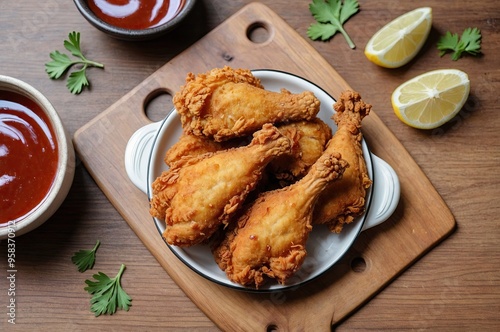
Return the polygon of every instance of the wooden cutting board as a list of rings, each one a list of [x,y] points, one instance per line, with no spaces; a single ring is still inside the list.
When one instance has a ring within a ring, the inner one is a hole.
[[[252,69],[264,68],[288,71],[306,78],[322,87],[335,97],[350,87],[329,64],[303,39],[276,14],[260,3],[252,3],[242,9],[191,47],[173,59],[106,110],[76,132],[74,138],[75,147],[81,159],[102,190],[133,230],[177,284],[198,307],[223,330],[242,330],[263,331],[267,329],[330,331],[331,326],[365,303],[399,274],[453,231],[455,220],[449,209],[428,179],[398,140],[373,111],[363,122],[363,132],[370,149],[394,168],[400,178],[401,188],[400,204],[391,218],[383,224],[362,233],[347,255],[329,271],[313,282],[302,287],[284,292],[259,294],[236,291],[215,284],[197,275],[176,258],[161,239],[148,212],[149,205],[145,194],[135,187],[127,177],[124,164],[124,151],[129,138],[139,128],[151,122],[145,115],[144,106],[154,96],[163,90],[173,95],[184,82],[187,72],[200,73],[216,67],[228,66]],[[247,37],[249,27],[260,27],[266,30],[269,38],[262,42],[254,42]],[[364,270],[359,271],[359,261],[364,261]]]

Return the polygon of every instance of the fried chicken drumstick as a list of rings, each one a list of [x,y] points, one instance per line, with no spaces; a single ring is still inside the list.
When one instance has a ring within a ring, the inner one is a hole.
[[[260,128],[266,123],[276,124],[280,122],[305,120],[309,120],[315,117],[319,111],[320,102],[309,90],[295,95],[284,89],[280,92],[276,92],[265,90],[258,79],[252,75],[251,71],[243,69],[233,69],[227,66],[223,68],[216,68],[204,74],[195,75],[191,73],[186,77],[186,83],[174,96],[173,101],[177,111],[180,115],[183,129],[189,133],[211,137],[216,141],[224,141],[234,137],[249,135]]]
[[[322,154],[325,148],[326,144],[332,137],[332,129],[318,117],[309,121],[304,121],[292,122],[276,126],[280,132],[291,140],[292,146],[292,153],[283,155],[271,161],[269,168],[274,177],[286,185],[294,182],[304,176],[307,172],[309,168]],[[209,152],[215,152],[245,145],[251,140],[246,137],[237,138],[221,142],[217,142],[208,137],[183,133],[177,142],[166,152],[164,160],[169,167],[180,166],[185,163],[190,159]]]
[[[341,176],[347,164],[344,160],[340,160],[340,153],[328,153],[321,156],[302,179],[287,187],[263,193],[257,199],[242,215],[233,229],[228,231],[220,245],[213,250],[215,259],[220,268],[225,271],[231,281],[244,285],[254,284],[257,288],[264,283],[264,275],[275,279],[283,285],[301,266],[306,256],[306,242],[311,229],[312,214],[317,198],[327,184]]]
[[[254,189],[260,178],[263,170],[270,161],[277,156],[290,152],[291,148],[290,140],[282,135],[273,125],[267,124],[259,131],[254,134],[252,142],[247,146],[201,155],[197,158],[192,158],[180,167],[175,166],[164,172],[154,181],[150,212],[152,216],[166,221],[166,229],[163,236],[167,243],[180,246],[188,246],[200,243],[207,239],[223,224],[227,224],[230,218],[242,204],[247,195]]]
[[[372,106],[363,102],[360,95],[356,92],[350,91],[344,91],[334,105],[335,113],[332,118],[338,126],[337,130],[327,146],[326,151],[339,151],[350,166],[344,173],[342,179],[330,184],[320,196],[314,214],[314,221],[318,224],[327,224],[331,231],[340,233],[344,224],[352,222],[355,218],[364,212],[366,191],[372,183],[368,176],[366,164],[362,153],[361,142],[362,138],[361,127],[361,122],[369,113]]]
[[[330,127],[319,118],[307,121],[292,122],[278,126],[281,133],[289,138],[292,142],[292,155],[284,155],[277,158],[270,163],[270,168],[275,177],[286,185],[292,183],[301,178],[306,174],[309,169],[324,152],[326,144],[332,137],[332,131]]]
[[[191,158],[199,156],[206,153],[213,153],[224,150],[241,146],[248,144],[250,139],[245,138],[237,139],[221,142],[216,142],[212,139],[204,136],[197,136],[185,133],[183,133],[177,142],[167,150],[164,160],[169,167],[180,166],[187,162]]]

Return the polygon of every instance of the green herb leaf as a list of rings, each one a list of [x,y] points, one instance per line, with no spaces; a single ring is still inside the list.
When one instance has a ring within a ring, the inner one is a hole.
[[[81,50],[80,43],[80,33],[72,31],[68,36],[68,40],[64,40],[64,47],[74,56],[79,58],[79,60],[71,60],[69,56],[56,50],[50,54],[52,61],[45,64],[45,70],[51,79],[58,79],[74,65],[81,65],[80,69],[70,74],[67,82],[67,86],[71,93],[75,94],[79,94],[85,86],[89,86],[89,82],[86,76],[86,69],[91,66],[93,67],[104,68],[104,65],[100,63],[86,59]]]
[[[308,36],[313,40],[320,39],[324,41],[329,39],[339,32],[343,35],[350,47],[354,49],[355,45],[343,27],[343,25],[348,19],[359,11],[359,4],[357,0],[344,0],[344,3],[340,0],[313,0],[308,7],[311,13],[317,22],[310,25],[307,31]]]
[[[441,37],[437,44],[437,47],[440,52],[440,57],[444,56],[448,52],[452,52],[452,60],[456,61],[461,58],[464,52],[474,56],[480,55],[481,51],[481,38],[482,38],[480,30],[477,28],[466,28],[459,40],[458,34],[453,34],[448,31],[445,35]]]
[[[63,54],[56,50],[49,55],[53,61],[49,62],[45,65],[46,70],[50,78],[57,79],[73,64],[70,58],[65,54]]]
[[[65,48],[69,51],[75,56],[81,58],[82,60],[86,60],[81,51],[80,46],[80,33],[74,32],[73,30],[68,36],[69,40],[65,40],[64,43]]]
[[[98,239],[93,249],[89,250],[81,250],[77,252],[73,255],[71,259],[74,264],[78,267],[78,271],[80,272],[84,272],[89,269],[93,268],[95,262],[96,252],[100,244],[101,243]]]
[[[75,71],[71,73],[67,81],[67,86],[71,93],[75,94],[79,94],[85,86],[89,86],[89,84],[85,71],[87,67],[86,64],[81,70]]]
[[[464,30],[464,31],[461,38],[465,45],[465,51],[470,54],[475,56],[481,53],[481,38],[482,38],[480,30],[477,28],[468,28]]]
[[[335,26],[331,24],[314,23],[312,24],[311,24],[307,32],[309,37],[314,40],[320,39],[323,41],[330,39],[338,30]]]
[[[126,266],[122,264],[118,273],[114,278],[110,278],[105,274],[101,272],[92,276],[97,281],[87,280],[85,282],[88,286],[84,288],[89,294],[93,295],[91,299],[91,310],[95,315],[96,317],[102,314],[109,314],[111,315],[115,313],[117,309],[128,311],[131,304],[131,298],[123,289],[121,285],[121,278]]]

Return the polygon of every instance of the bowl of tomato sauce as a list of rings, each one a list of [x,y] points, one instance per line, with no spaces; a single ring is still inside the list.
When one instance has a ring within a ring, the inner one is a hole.
[[[38,227],[51,217],[60,206],[66,197],[73,182],[75,167],[75,155],[72,143],[57,112],[47,98],[32,86],[16,78],[0,75],[0,239],[10,238],[24,234]]]
[[[74,0],[76,7],[88,22],[98,29],[113,37],[124,40],[148,40],[160,37],[173,29],[190,13],[194,6],[196,0]]]

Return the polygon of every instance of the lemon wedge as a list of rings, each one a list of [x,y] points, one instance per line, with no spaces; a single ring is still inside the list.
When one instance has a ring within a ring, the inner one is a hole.
[[[433,129],[439,127],[453,118],[461,109],[467,100],[470,90],[470,82],[468,76],[465,72],[455,69],[439,69],[422,74],[405,82],[395,89],[392,95],[391,100],[394,111],[396,115],[401,121],[410,126],[421,129]]]
[[[395,68],[403,66],[413,59],[423,46],[430,32],[432,24],[432,9],[428,7],[423,7],[411,11],[398,17],[377,31],[368,42],[365,48],[365,56],[374,63],[380,66],[388,68]]]

